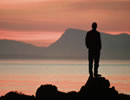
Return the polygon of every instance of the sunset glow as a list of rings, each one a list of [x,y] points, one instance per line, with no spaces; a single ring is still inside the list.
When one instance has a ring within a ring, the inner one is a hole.
[[[61,32],[44,32],[34,31],[36,32],[32,31],[25,31],[21,32],[17,31],[0,31],[0,35],[1,33],[0,38],[0,39],[15,40],[24,42],[32,44],[36,46],[40,46],[38,47],[43,46],[48,46],[54,42],[61,36]]]
[[[130,19],[129,21],[130,13],[130,1],[128,0],[108,0],[110,1],[98,0],[94,1],[88,0],[39,0],[1,0],[0,3],[0,35],[0,39],[11,39],[31,43],[37,46],[48,46],[59,38],[64,31],[69,28],[76,28],[86,30],[90,30],[91,28],[91,24],[94,20],[95,21],[99,24],[99,26],[98,30],[104,32],[112,34],[126,33],[130,34]]]
[[[104,94],[107,99],[118,97],[122,99],[128,96],[130,98],[130,30],[130,0],[0,0],[0,99],[4,100],[13,97],[12,92],[22,93],[29,96],[24,97],[35,99],[42,99],[41,97],[50,99],[49,97],[55,97],[59,99],[62,97],[71,98],[77,98],[81,99],[85,97],[87,99],[100,98],[104,99]],[[44,87],[39,90],[39,86],[49,85]],[[50,86],[53,85],[57,87],[58,91],[53,87]],[[17,98],[17,94],[14,94],[14,98]],[[37,89],[39,91],[36,93]],[[21,97],[25,96],[18,96]]]

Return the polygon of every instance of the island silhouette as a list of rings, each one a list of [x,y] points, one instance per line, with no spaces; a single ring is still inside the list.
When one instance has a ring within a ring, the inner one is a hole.
[[[81,87],[81,89],[77,92],[75,91],[71,91],[66,93],[58,90],[58,88],[54,85],[49,84],[41,85],[36,91],[36,92],[35,96],[31,95],[21,94],[23,93],[13,92],[14,91],[9,92],[3,96],[0,97],[0,100],[130,100],[130,95],[125,94],[121,93],[120,93],[116,90],[114,86],[110,87],[110,83],[109,80],[104,77],[89,77],[85,85]]]
[[[0,59],[86,59],[88,58],[84,41],[85,41],[85,38],[87,31],[81,30],[79,29],[70,28],[66,29],[62,36],[56,41],[54,43],[47,47],[37,47],[31,44],[26,43],[18,41],[10,40],[0,40],[0,48],[1,46],[0,53]],[[130,58],[130,53],[128,53],[130,50],[130,35],[124,33],[117,35],[112,35],[105,33],[101,32],[102,44],[102,52],[101,59],[116,59],[129,60]]]

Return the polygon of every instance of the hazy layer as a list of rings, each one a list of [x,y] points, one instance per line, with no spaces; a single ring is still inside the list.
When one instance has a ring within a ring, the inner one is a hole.
[[[59,90],[68,92],[74,90],[79,91],[80,87],[85,84],[88,78],[88,68],[87,61],[83,60],[36,60],[11,60],[13,61],[7,60],[9,61],[0,61],[0,89],[1,95],[2,95],[10,91],[16,91],[22,92],[28,94],[35,94],[36,89],[42,84],[53,84],[57,86]],[[130,94],[130,61],[102,61],[100,66],[99,71],[103,76],[109,79],[113,87],[114,85],[118,91],[123,93]]]

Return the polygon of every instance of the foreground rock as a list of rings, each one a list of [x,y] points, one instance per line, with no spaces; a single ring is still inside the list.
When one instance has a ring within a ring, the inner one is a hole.
[[[36,92],[36,96],[31,96],[20,94],[14,92],[10,92],[6,94],[6,95],[0,98],[0,100],[53,100],[51,99],[56,100],[76,100],[74,99],[79,100],[130,100],[130,96],[124,94],[120,94],[116,91],[114,87],[110,87],[110,83],[109,80],[108,80],[103,77],[95,78],[90,78],[89,76],[89,78],[85,85],[81,87],[80,91],[78,92],[73,91],[71,92],[66,93],[59,91],[58,90],[56,86],[48,84],[49,85],[42,85],[38,88]]]
[[[97,78],[90,78],[90,76],[87,82],[83,87],[82,85],[81,91],[80,89],[79,93],[81,96],[87,98],[85,99],[96,100],[94,99],[103,100],[119,100],[119,95],[117,91],[116,91],[114,87],[110,88],[110,82],[103,77]]]
[[[4,96],[0,97],[0,100],[35,100],[35,97],[33,96],[25,95],[20,93],[14,92],[10,92],[8,93]]]

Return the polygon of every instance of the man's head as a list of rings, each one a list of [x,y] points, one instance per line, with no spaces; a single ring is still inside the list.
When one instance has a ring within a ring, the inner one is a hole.
[[[94,22],[92,24],[92,29],[95,30],[96,30],[97,26],[97,24],[98,23]]]

